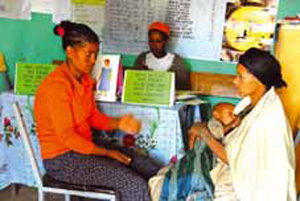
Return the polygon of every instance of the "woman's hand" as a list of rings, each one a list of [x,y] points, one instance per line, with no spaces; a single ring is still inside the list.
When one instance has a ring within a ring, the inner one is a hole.
[[[211,133],[210,132],[207,127],[207,123],[205,122],[196,122],[198,123],[194,123],[192,127],[190,129],[188,133],[189,133],[189,147],[191,150],[194,146],[194,144],[197,139],[201,139],[205,141],[205,142],[209,141],[212,137]]]
[[[106,155],[108,157],[116,160],[128,166],[131,163],[132,159],[132,158],[116,150],[107,150]]]
[[[198,123],[194,123],[192,127],[190,128],[188,132],[189,136],[189,149],[192,149],[194,146],[195,141],[200,138],[199,128],[200,126],[200,122],[196,122]]]
[[[118,124],[118,128],[123,131],[129,134],[137,134],[140,130],[141,126],[141,122],[133,117],[133,115],[129,114],[130,115],[121,116],[119,119]]]
[[[91,153],[91,154],[96,155],[105,156],[118,161],[126,165],[129,165],[131,163],[132,159],[128,156],[116,150],[112,150],[101,147],[95,146]]]

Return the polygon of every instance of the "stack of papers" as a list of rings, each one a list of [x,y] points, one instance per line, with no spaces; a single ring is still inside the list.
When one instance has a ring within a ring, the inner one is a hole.
[[[176,102],[188,104],[186,105],[196,105],[205,104],[209,102],[203,100],[199,98],[197,93],[193,91],[176,91]]]

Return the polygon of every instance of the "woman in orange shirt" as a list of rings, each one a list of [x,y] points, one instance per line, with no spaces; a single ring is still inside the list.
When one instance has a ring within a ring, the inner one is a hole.
[[[66,61],[55,69],[43,82],[39,87],[35,99],[34,111],[37,125],[37,131],[40,144],[43,161],[47,174],[55,179],[72,183],[93,185],[107,187],[115,190],[119,199],[125,201],[135,201],[149,200],[147,184],[147,179],[151,176],[155,174],[160,167],[151,161],[129,151],[125,150],[125,154],[118,150],[114,149],[108,149],[96,145],[92,140],[91,126],[98,129],[110,130],[119,129],[127,133],[136,134],[139,130],[140,126],[140,122],[130,115],[122,116],[118,118],[113,118],[106,115],[97,110],[93,94],[93,89],[94,83],[89,75],[95,63],[99,48],[99,40],[96,34],[86,25],[64,21],[54,28],[54,32],[62,38],[63,46],[66,53]]]

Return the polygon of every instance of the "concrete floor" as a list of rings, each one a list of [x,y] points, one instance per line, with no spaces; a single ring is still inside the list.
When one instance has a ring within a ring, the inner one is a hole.
[[[24,186],[23,185],[18,187],[12,185],[0,191],[0,201],[36,201],[38,200],[37,191],[35,188],[32,188]],[[50,194],[46,194],[45,199],[45,201],[64,201],[64,197],[61,195]],[[93,199],[85,199],[73,198],[70,200],[75,201],[93,201]]]

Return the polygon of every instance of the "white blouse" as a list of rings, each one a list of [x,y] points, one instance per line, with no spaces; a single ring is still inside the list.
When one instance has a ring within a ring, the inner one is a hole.
[[[146,55],[145,62],[149,69],[151,69],[155,71],[166,71],[171,68],[173,61],[175,57],[175,55],[171,53],[167,53],[164,57],[160,58],[156,58],[152,52],[151,52]]]

